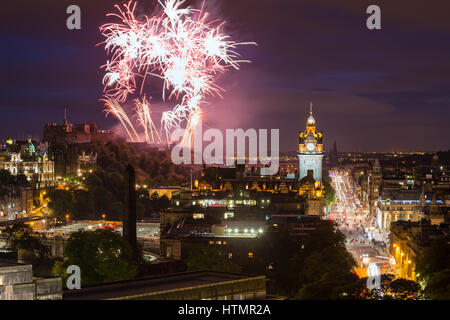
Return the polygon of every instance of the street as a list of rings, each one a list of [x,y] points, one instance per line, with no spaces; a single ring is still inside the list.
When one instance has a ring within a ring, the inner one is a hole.
[[[345,235],[346,239],[345,243],[347,249],[353,256],[358,265],[356,271],[361,278],[373,273],[375,263],[377,265],[381,273],[391,272],[391,267],[389,263],[388,243],[388,235],[379,231],[374,224],[374,220],[368,214],[368,210],[364,210],[361,205],[358,196],[354,191],[351,171],[341,170],[330,171],[330,176],[333,182],[333,187],[336,192],[336,203],[333,204],[327,218],[333,220],[337,225],[339,230]]]

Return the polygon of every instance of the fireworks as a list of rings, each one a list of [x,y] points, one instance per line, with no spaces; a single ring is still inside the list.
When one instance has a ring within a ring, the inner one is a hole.
[[[107,15],[120,19],[121,23],[109,23],[101,26],[100,30],[105,37],[105,48],[111,57],[103,67],[106,72],[103,80],[106,114],[112,113],[119,119],[132,141],[141,141],[129,117],[121,106],[132,94],[143,94],[144,85],[148,78],[155,77],[162,79],[162,98],[180,101],[172,109],[164,112],[161,117],[161,130],[165,130],[165,135],[168,142],[172,129],[186,127],[186,132],[182,142],[190,144],[190,136],[202,116],[201,106],[207,96],[221,95],[222,89],[214,83],[216,76],[230,68],[239,69],[239,64],[247,61],[238,59],[239,55],[235,50],[238,45],[255,43],[238,43],[221,33],[223,22],[209,21],[208,14],[202,10],[181,7],[184,1],[176,0],[159,1],[162,8],[161,14],[148,17],[138,20],[135,15],[136,4],[131,1],[122,7],[116,4],[117,13]],[[162,141],[152,119],[151,106],[144,94],[142,100],[134,99],[135,108],[133,109],[138,123],[144,130],[146,142]]]

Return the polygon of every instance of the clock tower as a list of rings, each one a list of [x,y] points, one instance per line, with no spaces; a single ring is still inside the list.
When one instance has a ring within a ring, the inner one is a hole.
[[[316,132],[316,123],[312,111],[312,102],[310,108],[310,114],[307,120],[306,127],[306,131],[299,131],[299,147],[298,151],[299,165],[299,180],[308,175],[308,171],[312,170],[314,179],[321,182],[322,174],[323,143],[323,132]]]

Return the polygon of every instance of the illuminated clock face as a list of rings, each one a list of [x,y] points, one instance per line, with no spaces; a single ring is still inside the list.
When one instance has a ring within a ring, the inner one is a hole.
[[[308,151],[313,151],[314,149],[314,144],[312,143],[308,143],[307,146],[306,145]]]

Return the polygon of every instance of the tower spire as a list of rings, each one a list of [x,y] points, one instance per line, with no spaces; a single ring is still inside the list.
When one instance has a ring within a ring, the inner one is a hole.
[[[67,108],[64,108],[64,125],[68,125],[67,116]]]
[[[315,120],[313,116],[312,110],[313,106],[313,104],[314,103],[310,102],[310,114],[307,121],[307,126],[315,126]]]

